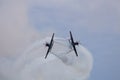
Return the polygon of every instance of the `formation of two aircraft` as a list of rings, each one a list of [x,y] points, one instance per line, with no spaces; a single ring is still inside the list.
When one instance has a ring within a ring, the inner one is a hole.
[[[69,42],[71,46],[72,44],[72,47],[76,55],[77,57],[78,55],[76,48],[76,45],[79,45],[79,42],[74,42],[74,41],[71,31],[70,32],[70,37]],[[53,33],[50,43],[46,43],[45,47],[46,45],[48,48],[45,58],[46,59],[48,55],[48,54],[51,50],[53,46],[54,42],[54,33]]]

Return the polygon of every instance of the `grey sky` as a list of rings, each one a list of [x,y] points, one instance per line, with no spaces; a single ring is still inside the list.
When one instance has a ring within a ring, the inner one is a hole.
[[[39,31],[45,31],[51,29],[51,28],[55,30],[57,35],[65,37],[68,36],[68,31],[71,30],[72,30],[75,36],[74,36],[76,39],[81,41],[83,45],[87,47],[92,53],[94,58],[94,66],[92,74],[90,80],[119,80],[120,78],[119,76],[120,72],[120,68],[119,70],[120,65],[118,62],[120,59],[119,60],[120,54],[120,49],[119,51],[120,45],[120,7],[120,1],[118,0],[93,0],[91,1],[87,0],[81,1],[83,0],[56,0],[58,1],[52,0],[32,0],[30,4],[29,11],[30,21],[38,30]]]
[[[36,26],[41,28],[41,27],[45,25],[45,28],[43,29],[49,28],[53,28],[57,29],[60,28],[64,28],[66,26],[71,26],[70,29],[82,31],[82,29],[86,29],[88,32],[103,33],[109,33],[118,34],[120,29],[119,28],[120,24],[119,23],[120,17],[119,13],[120,13],[119,5],[119,1],[115,0],[116,1],[102,0],[103,1],[95,0],[90,1],[88,0],[83,0],[85,1],[77,0],[58,0],[56,1],[52,0],[46,1],[40,0],[36,0],[31,2],[31,6],[29,12],[30,10],[31,15],[34,15],[30,18],[32,18],[32,22],[34,22],[33,24],[37,25]]]
[[[27,46],[32,42],[37,39],[41,39],[41,34],[46,36],[47,35],[51,35],[52,32],[56,32],[56,36],[68,37],[69,35],[68,33],[70,29],[72,31],[75,39],[80,40],[83,45],[89,49],[92,53],[94,60],[94,67],[91,75],[90,80],[119,80],[120,78],[119,73],[120,75],[120,66],[119,62],[120,52],[120,21],[120,1],[118,0],[90,0],[92,1],[86,0],[82,1],[82,0],[33,0],[17,0],[19,1],[14,0],[8,1],[10,0],[1,0],[0,3],[0,52],[1,56],[7,54],[14,54],[19,53]]]

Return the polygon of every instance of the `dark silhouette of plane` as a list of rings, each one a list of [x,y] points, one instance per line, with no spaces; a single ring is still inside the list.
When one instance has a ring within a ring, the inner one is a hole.
[[[51,50],[53,46],[54,42],[53,40],[54,36],[54,33],[53,33],[50,43],[46,43],[46,45],[48,48],[45,58],[46,59],[48,55],[48,54]]]
[[[76,45],[79,45],[79,42],[74,42],[74,41],[71,31],[70,32],[70,38],[71,42],[70,42],[76,55],[77,57],[78,55],[76,48]]]
[[[76,41],[75,43],[71,32],[70,30],[70,40],[69,41],[72,46],[73,49],[77,57],[78,55],[76,48],[76,45],[79,45],[79,42]],[[45,46],[49,47],[48,48],[45,58],[46,59],[53,46],[54,42],[54,33],[53,33],[50,43],[46,43]]]

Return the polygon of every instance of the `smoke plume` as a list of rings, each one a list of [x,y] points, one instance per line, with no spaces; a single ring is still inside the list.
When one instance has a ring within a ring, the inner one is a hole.
[[[78,52],[84,54],[82,55],[81,55],[79,59],[76,59],[76,57],[72,57],[71,55],[66,55],[61,57],[61,55],[58,55],[56,56],[52,54],[50,54],[48,58],[45,61],[43,53],[45,53],[47,49],[44,45],[42,45],[42,47],[40,50],[40,45],[43,44],[45,44],[46,42],[45,40],[41,41],[39,40],[44,37],[43,36],[37,32],[37,30],[33,28],[29,22],[27,13],[28,9],[27,0],[1,0],[0,5],[0,80],[70,80],[76,78],[75,80],[85,80],[87,79],[92,68],[92,58],[89,52],[86,52],[86,49],[85,49],[81,46],[79,51],[81,52]],[[79,61],[82,65],[82,66],[79,65]],[[66,62],[63,60],[67,60]],[[79,60],[80,58],[80,62]]]

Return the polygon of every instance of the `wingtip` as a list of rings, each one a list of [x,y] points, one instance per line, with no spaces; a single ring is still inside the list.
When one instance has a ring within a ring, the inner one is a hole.
[[[45,56],[45,60],[47,57],[48,56]]]
[[[78,57],[78,53],[76,56]]]
[[[54,34],[53,32],[52,37],[54,37],[55,32]]]

